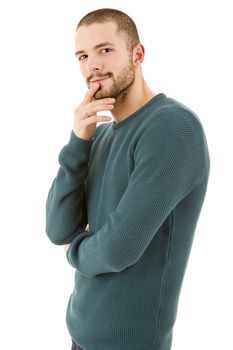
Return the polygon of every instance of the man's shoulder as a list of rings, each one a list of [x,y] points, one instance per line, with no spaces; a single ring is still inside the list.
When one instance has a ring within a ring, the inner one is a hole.
[[[156,107],[151,109],[148,115],[144,120],[141,126],[143,128],[148,128],[148,127],[156,129],[165,127],[169,128],[178,129],[183,127],[194,128],[202,129],[202,124],[199,118],[195,112],[191,109],[176,99],[172,98],[166,96],[160,106],[157,109]]]
[[[178,101],[174,99],[166,97],[159,106],[154,105],[148,112],[148,113],[138,127],[133,139],[135,143],[141,142],[145,143],[150,142],[156,145],[160,142],[165,142],[170,139],[180,141],[181,139],[183,143],[188,143],[191,139],[196,143],[202,142],[205,137],[205,133],[201,122],[196,113],[186,106]]]

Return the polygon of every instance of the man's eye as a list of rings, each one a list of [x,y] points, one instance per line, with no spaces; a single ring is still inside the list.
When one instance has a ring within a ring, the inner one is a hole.
[[[88,55],[83,55],[79,57],[79,59],[80,61],[85,59],[87,56]]]
[[[112,50],[109,48],[105,48],[101,50],[101,52],[106,53],[106,52],[110,52]]]

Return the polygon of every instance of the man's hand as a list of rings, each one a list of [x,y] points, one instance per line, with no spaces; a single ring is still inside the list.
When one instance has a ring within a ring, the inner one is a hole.
[[[66,254],[69,248],[70,244],[68,244],[64,246],[64,250]]]
[[[84,140],[91,140],[96,130],[97,122],[107,122],[111,120],[111,117],[107,116],[98,116],[97,112],[108,110],[112,110],[114,108],[115,98],[103,98],[95,101],[94,95],[99,87],[99,82],[94,82],[90,84],[90,90],[86,94],[84,98],[79,107],[75,109],[74,114],[74,121],[73,130],[76,135],[80,138]]]

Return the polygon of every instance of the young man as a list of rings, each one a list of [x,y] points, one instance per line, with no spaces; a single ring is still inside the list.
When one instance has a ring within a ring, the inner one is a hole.
[[[135,24],[125,13],[111,9],[100,9],[86,15],[78,24],[75,35],[76,56],[83,76],[88,86],[88,92],[74,113],[74,122],[69,141],[59,153],[60,168],[51,186],[46,203],[46,232],[51,241],[56,244],[64,245],[68,261],[75,269],[75,287],[68,303],[66,321],[73,343],[72,349],[99,350],[171,350],[173,326],[175,322],[180,291],[198,219],[203,203],[207,187],[210,163],[204,130],[198,117],[187,107],[162,93],[156,94],[149,89],[143,77],[141,65],[144,58],[144,47],[140,42]],[[97,116],[99,111],[112,111],[113,121],[108,116]]]

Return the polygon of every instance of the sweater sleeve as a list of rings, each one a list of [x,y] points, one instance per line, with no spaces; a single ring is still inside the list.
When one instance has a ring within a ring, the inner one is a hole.
[[[77,237],[72,243],[67,253],[67,258],[70,264],[74,267],[83,275],[90,277],[105,273],[119,272],[137,262],[168,215],[175,207],[191,190],[200,178],[203,171],[202,152],[202,138],[199,125],[195,122],[190,123],[185,119],[168,118],[164,117],[160,123],[154,127],[147,126],[141,134],[134,149],[134,161],[135,165],[127,187],[115,211],[110,214],[107,222],[98,231],[91,233],[89,237]]]
[[[54,180],[49,191],[46,203],[46,232],[50,240],[55,244],[61,245],[63,244],[70,243],[79,233],[83,232],[87,224],[87,216],[85,196],[85,180],[87,175],[90,152],[93,141],[89,141],[83,140],[77,137],[72,130],[68,144],[63,147],[59,154],[58,159],[60,166],[57,175]]]

